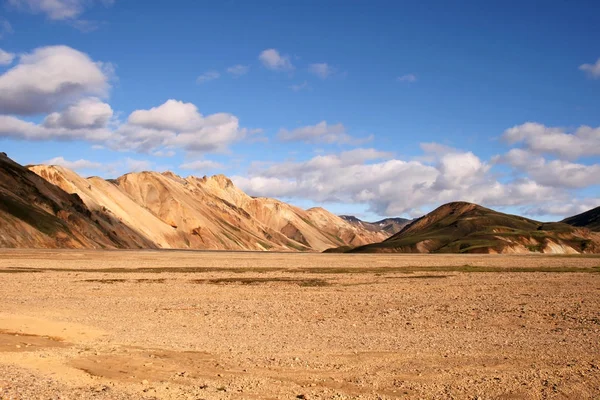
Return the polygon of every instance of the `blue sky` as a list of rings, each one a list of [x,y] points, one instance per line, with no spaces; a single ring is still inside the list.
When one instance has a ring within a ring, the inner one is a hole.
[[[5,0],[0,6],[0,148],[22,164],[50,162],[69,166],[83,175],[116,176],[134,170],[172,170],[181,175],[225,174],[250,194],[277,197],[305,207],[321,205],[337,213],[352,213],[368,219],[397,215],[417,216],[445,202],[461,199],[550,221],[600,205],[600,26],[596,20],[600,6],[594,1],[561,2],[507,1],[415,2],[381,1],[208,1],[134,2],[122,0]]]

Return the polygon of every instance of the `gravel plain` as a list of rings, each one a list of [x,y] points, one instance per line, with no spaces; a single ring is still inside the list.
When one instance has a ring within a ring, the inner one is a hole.
[[[164,251],[0,250],[0,399],[399,399],[600,399],[600,257],[460,255],[366,255]]]

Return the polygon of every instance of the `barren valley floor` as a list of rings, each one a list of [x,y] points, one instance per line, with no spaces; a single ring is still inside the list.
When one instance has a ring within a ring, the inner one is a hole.
[[[100,251],[0,250],[0,399],[291,399],[500,398],[507,399],[600,398],[600,257],[455,255],[357,255],[160,251]]]

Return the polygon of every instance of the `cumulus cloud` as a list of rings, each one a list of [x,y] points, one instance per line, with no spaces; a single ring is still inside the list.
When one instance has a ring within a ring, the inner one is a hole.
[[[183,130],[190,129],[198,125],[202,122],[202,117],[199,113],[197,108],[194,104],[170,99],[160,106],[152,108],[148,110],[137,110],[131,113],[128,119],[129,124],[138,125],[142,127],[158,130]]]
[[[232,75],[236,77],[238,77],[244,75],[248,73],[250,67],[246,65],[240,65],[238,64],[227,68],[227,72]]]
[[[46,161],[42,164],[54,165],[58,165],[72,170],[76,170],[97,169],[102,168],[103,164],[98,162],[94,162],[89,160],[81,159],[74,161],[69,161],[60,156],[61,157],[56,157]]]
[[[271,165],[255,164],[250,168],[248,176],[235,176],[234,182],[251,195],[309,199],[318,202],[364,203],[370,206],[371,211],[388,216],[411,214],[418,210],[452,201],[463,200],[491,206],[527,206],[533,204],[547,204],[550,199],[559,202],[568,200],[568,193],[536,182],[528,178],[519,178],[507,183],[501,183],[490,173],[490,166],[472,153],[455,151],[441,156],[435,165],[392,158],[390,154],[383,154],[373,149],[358,149],[351,152],[317,156],[305,161],[276,163]]]
[[[522,143],[529,150],[538,154],[551,154],[571,160],[586,156],[595,156],[600,155],[600,128],[594,128],[587,126],[581,126],[571,133],[568,133],[564,128],[556,127],[548,127],[542,124],[532,122],[528,122],[521,125],[515,126],[505,131],[502,138],[511,144]]]
[[[105,64],[92,61],[88,55],[66,46],[50,46],[36,49],[31,53],[21,55],[17,65],[0,75],[0,114],[7,114],[30,115],[52,112],[87,95],[105,97],[109,88],[110,68]]]
[[[37,124],[11,116],[0,115],[0,137],[4,137],[25,140],[85,140],[93,142],[100,142],[110,140],[112,133],[110,130],[103,128],[86,128],[72,129],[59,126],[47,126],[43,124]]]
[[[215,169],[223,169],[224,165],[220,163],[214,161],[208,160],[198,160],[191,162],[185,163],[180,165],[179,168],[186,170],[190,170],[199,171]]]
[[[216,71],[208,71],[199,76],[196,80],[196,82],[200,84],[208,82],[214,80],[218,79],[220,77],[220,73]]]
[[[1,49],[0,50],[0,66],[3,66],[8,65],[12,63],[15,57],[15,53],[10,53]]]
[[[528,215],[539,216],[553,215],[558,216],[571,216],[579,214],[600,206],[600,201],[596,198],[584,198],[582,199],[572,199],[567,202],[558,202],[535,205],[535,206],[526,207],[522,210]]]
[[[526,150],[515,148],[504,155],[494,157],[493,161],[497,163],[504,163],[510,165],[517,171],[524,173],[540,184],[553,187],[570,188],[582,188],[595,185],[600,185],[600,164],[585,165],[557,159],[548,161],[543,157]]]
[[[98,1],[90,0],[8,0],[8,4],[36,14],[45,14],[50,20],[74,20],[81,14],[82,14],[86,7],[95,2],[98,2],[107,6],[112,5],[115,0],[102,0]]]
[[[307,143],[348,144],[358,144],[367,142],[373,139],[373,136],[361,139],[354,138],[347,133],[344,125],[340,123],[331,125],[325,121],[321,121],[315,125],[306,126],[294,129],[293,130],[281,129],[278,134],[278,138],[282,141],[288,142],[295,141],[299,141]]]
[[[593,64],[583,64],[579,66],[579,70],[584,71],[590,78],[595,79],[599,79],[600,77],[600,58]]]
[[[247,132],[246,129],[240,128],[238,118],[231,114],[225,113],[220,113],[204,116],[200,113],[195,105],[171,99],[160,106],[145,110],[135,110],[129,117],[127,123],[117,129],[116,134],[116,147],[141,151],[147,151],[164,146],[183,148],[188,151],[197,152],[224,151],[233,142],[243,139]]]
[[[406,75],[399,76],[397,79],[398,82],[413,83],[417,81],[417,76],[413,74],[404,74]]]
[[[311,73],[317,76],[322,79],[326,79],[326,78],[334,73],[334,68],[332,67],[326,63],[315,63],[309,65],[308,70]]]
[[[279,71],[287,71],[295,69],[290,60],[289,56],[285,56],[280,54],[276,49],[267,49],[261,52],[259,56],[259,59],[264,66],[269,69]]]
[[[60,112],[55,112],[48,115],[43,122],[43,126],[50,128],[56,128],[79,129],[89,128],[93,129],[102,128],[106,126],[113,115],[113,111],[109,104],[103,102],[97,98],[85,98],[80,100],[76,103],[67,107]]]

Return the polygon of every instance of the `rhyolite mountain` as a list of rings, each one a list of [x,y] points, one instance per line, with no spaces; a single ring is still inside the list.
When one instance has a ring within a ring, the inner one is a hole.
[[[452,202],[444,205],[405,226],[401,231],[381,242],[350,248],[346,246],[326,251],[331,252],[388,252],[411,253],[557,253],[563,254],[596,253],[600,252],[600,234],[585,228],[575,227],[563,222],[545,223],[514,215],[501,213],[475,204],[464,202]]]
[[[341,218],[350,223],[356,226],[364,227],[366,229],[375,232],[379,232],[381,231],[386,232],[391,235],[395,234],[401,230],[406,225],[412,221],[404,218],[386,218],[379,221],[373,222],[368,222],[361,220],[355,216],[347,215],[340,215]]]
[[[322,208],[302,209],[274,199],[250,197],[223,175],[199,178],[191,176],[184,178],[171,173],[144,172],[127,174],[114,180],[107,180],[97,177],[84,178],[64,167],[51,165],[22,166],[2,154],[0,158],[0,247],[61,248],[150,248],[242,250],[319,251],[338,246],[357,246],[381,241],[390,235],[385,232],[374,232],[351,224]]]
[[[99,210],[91,211],[78,194],[68,193],[29,170],[8,158],[5,153],[0,153],[0,247],[33,248],[156,248],[156,244],[109,213]]]

